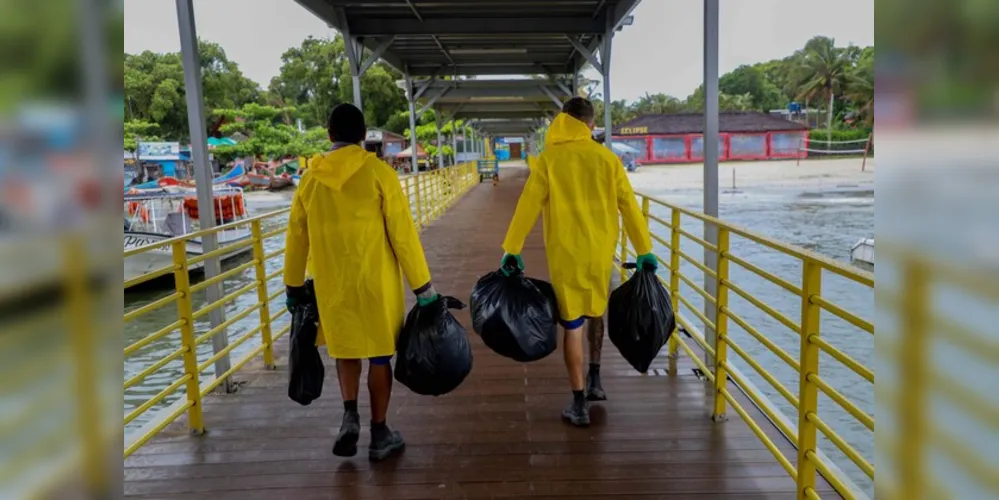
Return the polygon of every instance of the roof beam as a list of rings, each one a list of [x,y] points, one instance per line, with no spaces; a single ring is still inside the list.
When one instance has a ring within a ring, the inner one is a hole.
[[[442,88],[437,92],[430,97],[428,101],[417,113],[418,116],[424,114],[437,100],[448,92],[448,88]]]
[[[425,35],[474,34],[480,35],[556,33],[588,34],[605,32],[607,24],[604,15],[589,19],[574,17],[546,17],[528,18],[518,17],[496,18],[456,18],[406,19],[351,18],[350,28],[351,34],[355,36]]]
[[[599,74],[604,74],[602,62],[597,57],[594,52],[595,48],[592,50],[588,47],[584,47],[581,43],[572,36],[567,34],[566,39],[572,44],[576,51],[578,53],[582,56],[596,69]],[[593,46],[599,46],[595,40]]]
[[[558,97],[549,87],[541,84],[538,88],[549,97],[554,104],[558,107],[561,108],[563,104],[561,100]]]
[[[387,49],[391,46],[395,39],[395,36],[391,36],[379,43],[365,61],[361,65],[359,74],[363,75],[378,59],[380,59]]]
[[[454,74],[459,75],[518,75],[541,74],[569,74],[573,72],[570,67],[561,65],[523,64],[510,63],[502,65],[462,64],[453,67],[446,64],[433,66],[419,65],[409,65],[409,72],[411,76],[427,76],[439,74],[443,69],[453,69]]]

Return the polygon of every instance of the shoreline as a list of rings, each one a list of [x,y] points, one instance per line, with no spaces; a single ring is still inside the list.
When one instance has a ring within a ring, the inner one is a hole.
[[[733,176],[736,191],[751,188],[775,188],[809,190],[824,190],[832,188],[874,188],[875,163],[872,157],[868,159],[865,171],[861,171],[862,158],[846,158],[842,159],[825,159],[803,160],[799,166],[795,160],[765,161],[732,161],[719,164],[719,189],[723,191],[733,189]],[[703,189],[703,163],[667,164],[642,166],[638,172],[628,174],[635,191],[653,191],[657,192],[699,189]]]

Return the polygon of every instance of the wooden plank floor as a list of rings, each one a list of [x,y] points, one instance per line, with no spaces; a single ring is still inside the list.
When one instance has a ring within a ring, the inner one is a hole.
[[[214,500],[483,498],[528,496],[578,499],[591,497],[773,499],[793,498],[795,484],[745,424],[736,417],[720,424],[709,420],[710,390],[692,373],[692,363],[681,356],[677,377],[664,376],[664,356],[654,366],[661,376],[637,375],[606,341],[602,374],[610,400],[592,407],[593,425],[587,429],[571,428],[560,421],[560,412],[570,395],[560,352],[534,364],[519,364],[492,354],[471,331],[467,310],[456,314],[471,333],[475,359],[473,372],[458,390],[441,398],[417,396],[396,384],[389,423],[402,432],[408,444],[402,457],[373,465],[366,459],[367,429],[365,424],[358,456],[352,459],[335,458],[330,452],[343,409],[333,368],[329,368],[323,398],[304,408],[286,398],[286,339],[279,342],[277,371],[267,371],[255,362],[237,376],[247,383],[235,394],[210,396],[204,406],[208,434],[201,437],[188,437],[184,422],[175,423],[124,463],[124,496],[144,498],[209,498]],[[501,252],[500,245],[524,181],[526,170],[504,170],[501,185],[481,184],[422,234],[437,290],[466,300],[478,276],[497,267]],[[540,222],[530,237],[523,256],[529,275],[547,278]],[[362,387],[360,403],[363,422],[369,418],[366,389]],[[792,457],[792,449],[773,428],[768,431]],[[826,483],[819,489],[825,498],[834,496]]]

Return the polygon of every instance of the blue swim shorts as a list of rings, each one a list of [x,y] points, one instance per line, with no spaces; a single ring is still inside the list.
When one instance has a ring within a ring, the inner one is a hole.
[[[571,321],[568,321],[560,319],[559,322],[566,330],[573,330],[581,328],[585,323],[586,319],[585,317],[581,317]]]

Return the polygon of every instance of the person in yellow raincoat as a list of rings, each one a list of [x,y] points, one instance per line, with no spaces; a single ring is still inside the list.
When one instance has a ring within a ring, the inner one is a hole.
[[[402,274],[414,290],[421,307],[437,299],[422,246],[411,216],[409,202],[393,169],[360,146],[366,134],[364,116],[357,107],[341,103],[330,114],[328,129],[333,148],[326,156],[314,158],[295,193],[288,224],[284,278],[290,308],[302,299],[307,268],[313,279],[320,320],[321,336],[336,367],[345,409],[342,424],[333,449],[336,456],[356,455],[360,429],[357,401],[363,360],[369,360],[368,384],[371,400],[371,439],[369,458],[377,461],[388,457],[405,446],[400,433],[389,428],[386,421],[393,379],[391,365],[396,339],[403,326],[405,310]]]
[[[588,100],[577,97],[568,101],[549,127],[545,150],[534,163],[504,241],[501,267],[505,269],[513,264],[523,270],[521,253],[526,237],[542,212],[547,260],[564,330],[563,349],[573,395],[572,402],[562,411],[563,418],[576,426],[589,425],[588,399],[605,399],[599,381],[599,354],[590,368],[589,394],[584,393],[582,329],[587,319],[601,319],[607,308],[617,238],[620,233],[618,213],[622,214],[626,230],[636,249],[639,266],[657,266],[648,229],[621,161],[613,152],[592,140],[594,109]],[[600,320],[598,335],[591,335],[591,351],[597,336],[602,344],[603,330]]]

